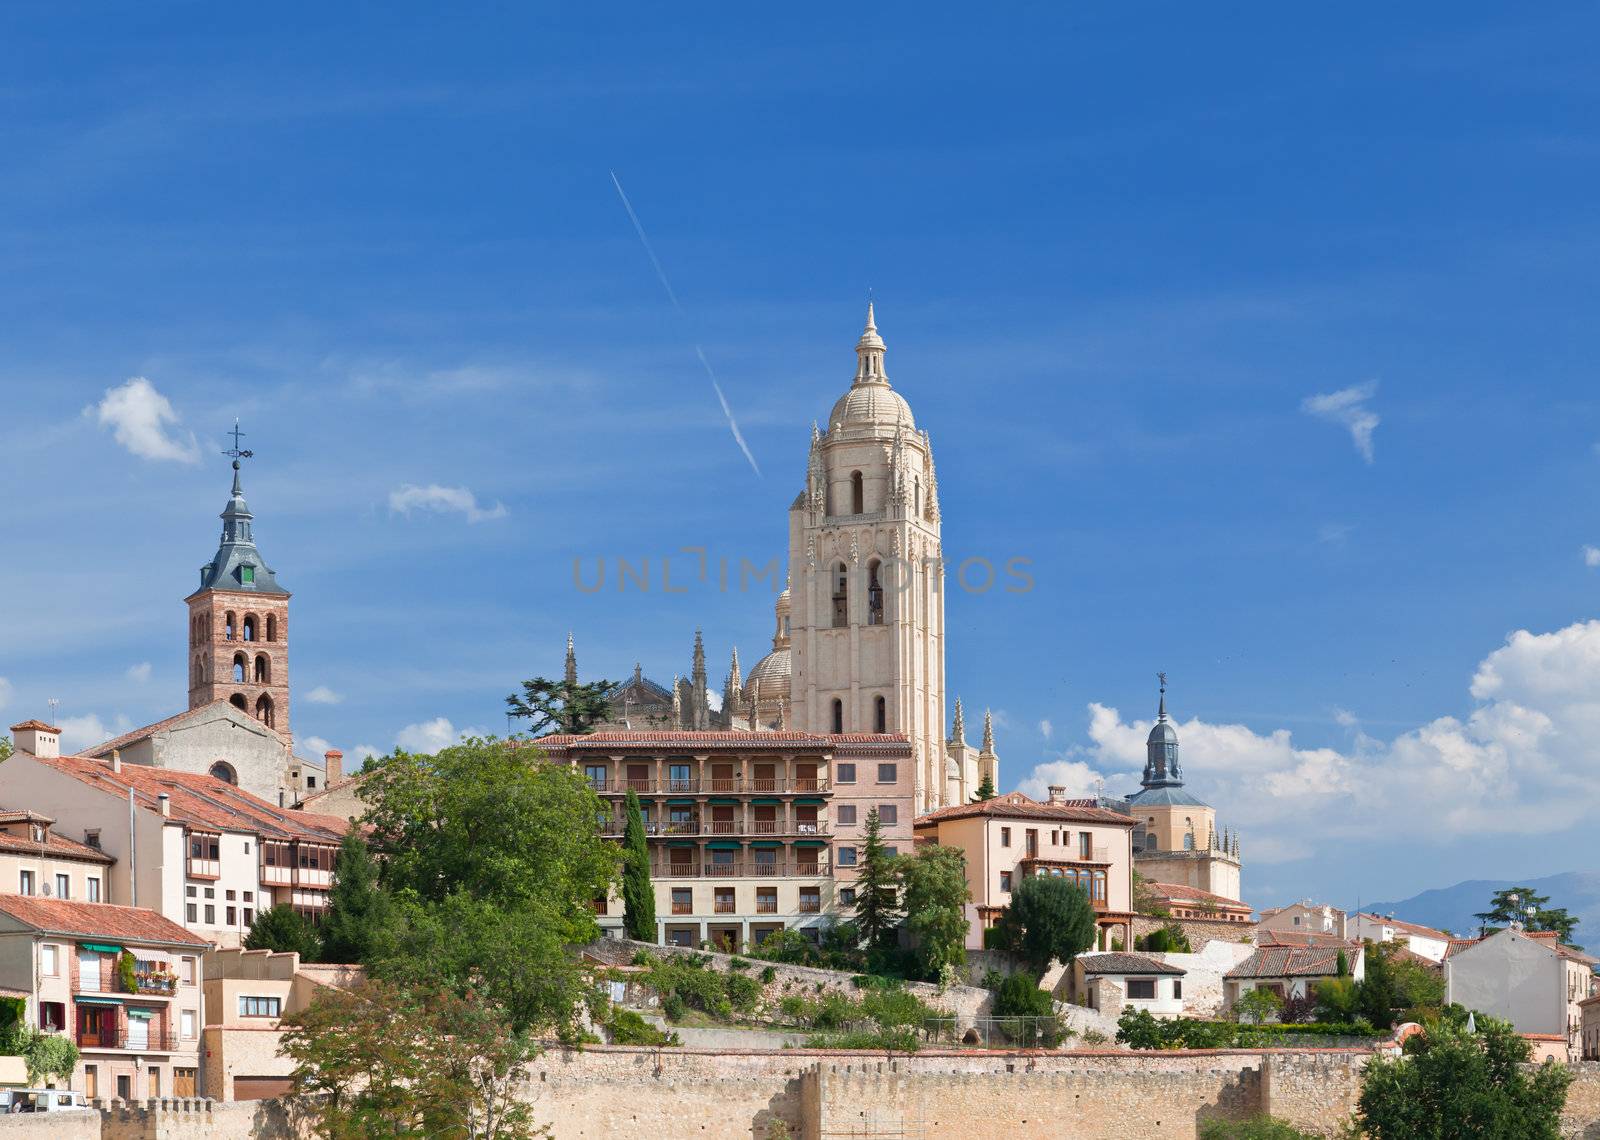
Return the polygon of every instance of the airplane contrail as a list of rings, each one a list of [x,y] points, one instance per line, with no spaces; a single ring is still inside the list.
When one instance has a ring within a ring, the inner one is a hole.
[[[609,171],[610,175],[622,203],[661,284],[680,320],[687,321],[686,315],[631,203],[614,171]],[[695,352],[705,370],[720,404],[734,439],[757,476],[761,478],[761,470],[736,421],[722,387],[701,345],[695,342]]]

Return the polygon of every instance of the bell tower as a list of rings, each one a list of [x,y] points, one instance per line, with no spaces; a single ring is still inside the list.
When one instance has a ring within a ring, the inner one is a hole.
[[[235,423],[232,448],[224,453],[232,458],[233,480],[230,498],[221,516],[223,524],[218,550],[211,561],[200,569],[200,588],[185,599],[189,617],[188,648],[189,708],[195,708],[222,699],[286,737],[290,732],[287,633],[289,592],[282,588],[256,548],[253,536],[253,518],[242,493],[241,460],[254,454],[237,446],[243,434]]]
[[[791,701],[794,729],[819,733],[902,733],[912,741],[914,757],[914,804],[918,814],[942,806],[946,787],[944,614],[939,505],[928,433],[917,431],[909,404],[890,386],[885,367],[886,350],[869,303],[865,328],[856,346],[857,371],[849,389],[833,406],[824,432],[813,425],[805,488],[790,507],[791,633],[793,667]]]

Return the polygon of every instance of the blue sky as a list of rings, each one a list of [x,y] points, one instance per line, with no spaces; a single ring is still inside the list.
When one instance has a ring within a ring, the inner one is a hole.
[[[1025,5],[981,16],[906,5],[793,9],[285,4],[268,12],[157,5],[20,4],[0,10],[0,392],[0,523],[11,540],[0,564],[0,695],[7,716],[59,711],[84,736],[174,712],[183,703],[183,599],[212,550],[228,483],[222,433],[239,416],[257,453],[246,479],[262,550],[293,592],[294,728],[349,750],[504,726],[501,699],[520,678],[555,671],[570,627],[587,674],[683,671],[699,624],[719,680],[732,643],[750,665],[771,638],[770,594],[711,591],[580,594],[572,559],[660,559],[688,546],[762,563],[781,554],[810,426],[848,384],[865,295],[874,290],[892,378],[934,439],[949,555],[1032,559],[1034,591],[949,596],[950,677],[970,707],[997,710],[1004,785],[1037,790],[1050,779],[1131,787],[1158,669],[1169,671],[1191,784],[1243,833],[1248,899],[1389,897],[1471,876],[1514,877],[1596,867],[1593,734],[1600,731],[1600,632],[1595,607],[1600,411],[1594,388],[1599,94],[1590,53],[1600,15],[1582,6],[1413,5],[1400,10]],[[624,184],[683,307],[669,304],[612,186]],[[714,366],[763,476],[739,454],[694,345]]]

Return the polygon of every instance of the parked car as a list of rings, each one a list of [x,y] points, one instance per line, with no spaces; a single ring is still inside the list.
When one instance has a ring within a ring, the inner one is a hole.
[[[0,1089],[0,1113],[31,1113],[36,1112],[93,1111],[83,1094],[69,1089]]]

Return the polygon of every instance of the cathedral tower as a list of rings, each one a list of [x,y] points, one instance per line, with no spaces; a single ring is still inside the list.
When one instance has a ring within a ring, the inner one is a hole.
[[[285,736],[290,735],[287,634],[289,592],[281,587],[255,547],[252,530],[253,518],[242,493],[240,459],[252,454],[238,449],[237,427],[233,455],[233,481],[230,499],[221,515],[223,525],[219,547],[212,561],[200,569],[200,588],[186,599],[189,621],[188,655],[190,709],[223,699]]]
[[[790,694],[794,729],[813,732],[885,732],[906,734],[913,744],[915,810],[919,813],[942,806],[946,798],[944,613],[939,510],[931,447],[926,433],[917,431],[908,403],[890,387],[884,364],[885,350],[869,303],[866,326],[856,346],[857,370],[849,390],[834,405],[825,431],[813,430],[805,488],[790,508],[791,630],[793,669]]]

